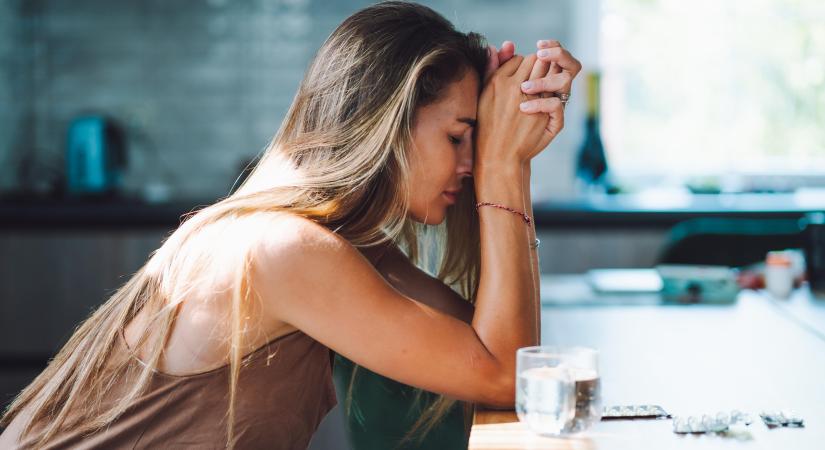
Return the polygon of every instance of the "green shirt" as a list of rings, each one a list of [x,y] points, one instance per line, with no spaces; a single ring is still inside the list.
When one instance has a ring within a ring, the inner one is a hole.
[[[346,397],[355,365],[352,361],[336,354],[334,368],[334,376],[339,406],[343,409],[348,434],[353,450],[467,449],[469,437],[465,433],[465,416],[462,402],[456,402],[447,415],[419,441],[416,436],[405,442],[403,446],[398,445],[420,416],[423,409],[437,398],[436,394],[424,391],[420,401],[416,401],[416,395],[420,390],[377,374],[359,366],[352,391],[352,396],[349,414],[346,409],[347,401]]]

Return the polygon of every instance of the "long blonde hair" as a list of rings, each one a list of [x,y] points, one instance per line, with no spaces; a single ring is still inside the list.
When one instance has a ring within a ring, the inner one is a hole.
[[[480,253],[478,224],[472,180],[467,178],[457,203],[448,211],[445,223],[432,227],[415,223],[408,217],[409,173],[408,163],[416,109],[437,99],[445,87],[470,69],[482,77],[487,55],[482,36],[457,32],[448,21],[427,7],[407,2],[385,2],[364,9],[347,18],[326,40],[308,69],[282,125],[247,180],[230,196],[189,216],[136,273],[101,306],[77,330],[40,375],[17,396],[0,420],[4,427],[26,409],[24,432],[42,446],[66,428],[89,434],[115,421],[144,392],[159,364],[182,302],[197,283],[196,274],[217,267],[232,267],[231,322],[229,353],[229,396],[227,446],[233,447],[234,403],[242,357],[242,319],[253,297],[249,282],[255,237],[250,235],[230,259],[215,256],[200,238],[207,228],[235,223],[241,218],[254,220],[282,210],[308,218],[343,236],[355,246],[366,247],[394,241],[413,261],[473,301],[478,283]],[[140,328],[135,349],[145,350],[144,364],[136,365],[116,349],[120,335],[139,312],[149,318]],[[455,401],[438,396],[411,431],[427,432],[451,409]],[[114,403],[104,401],[126,376],[130,379],[128,387]]]

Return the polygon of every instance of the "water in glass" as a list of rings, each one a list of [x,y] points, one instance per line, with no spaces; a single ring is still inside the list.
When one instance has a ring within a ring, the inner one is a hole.
[[[585,430],[601,419],[602,409],[600,379],[597,371],[589,368],[570,368],[571,377],[575,386],[575,415],[563,428],[563,433],[577,433]]]
[[[521,421],[525,422],[532,431],[544,435],[560,435],[572,420],[575,414],[575,399],[572,379],[568,370],[562,367],[535,367],[523,370],[517,375],[516,398],[516,411]]]

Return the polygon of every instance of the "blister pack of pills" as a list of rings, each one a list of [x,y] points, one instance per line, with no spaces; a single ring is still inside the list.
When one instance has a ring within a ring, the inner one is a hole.
[[[655,405],[624,405],[607,407],[603,408],[602,420],[631,419],[662,419],[671,417],[661,406]]]
[[[804,420],[800,417],[792,412],[786,411],[770,411],[768,412],[764,411],[759,414],[763,421],[769,428],[782,427],[804,427]]]
[[[706,415],[682,417],[678,416],[673,418],[673,431],[678,434],[724,432],[729,430],[731,426],[741,424],[748,426],[753,422],[753,418],[749,414],[734,410],[729,413],[724,412],[720,412],[714,415]]]

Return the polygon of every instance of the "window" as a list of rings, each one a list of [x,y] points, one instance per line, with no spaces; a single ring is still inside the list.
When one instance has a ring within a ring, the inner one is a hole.
[[[825,176],[825,2],[818,0],[695,0],[602,0],[600,34],[602,70],[602,134],[612,172],[620,180],[648,177],[686,180],[704,178],[740,179],[751,176],[783,175],[789,180],[812,175]]]

